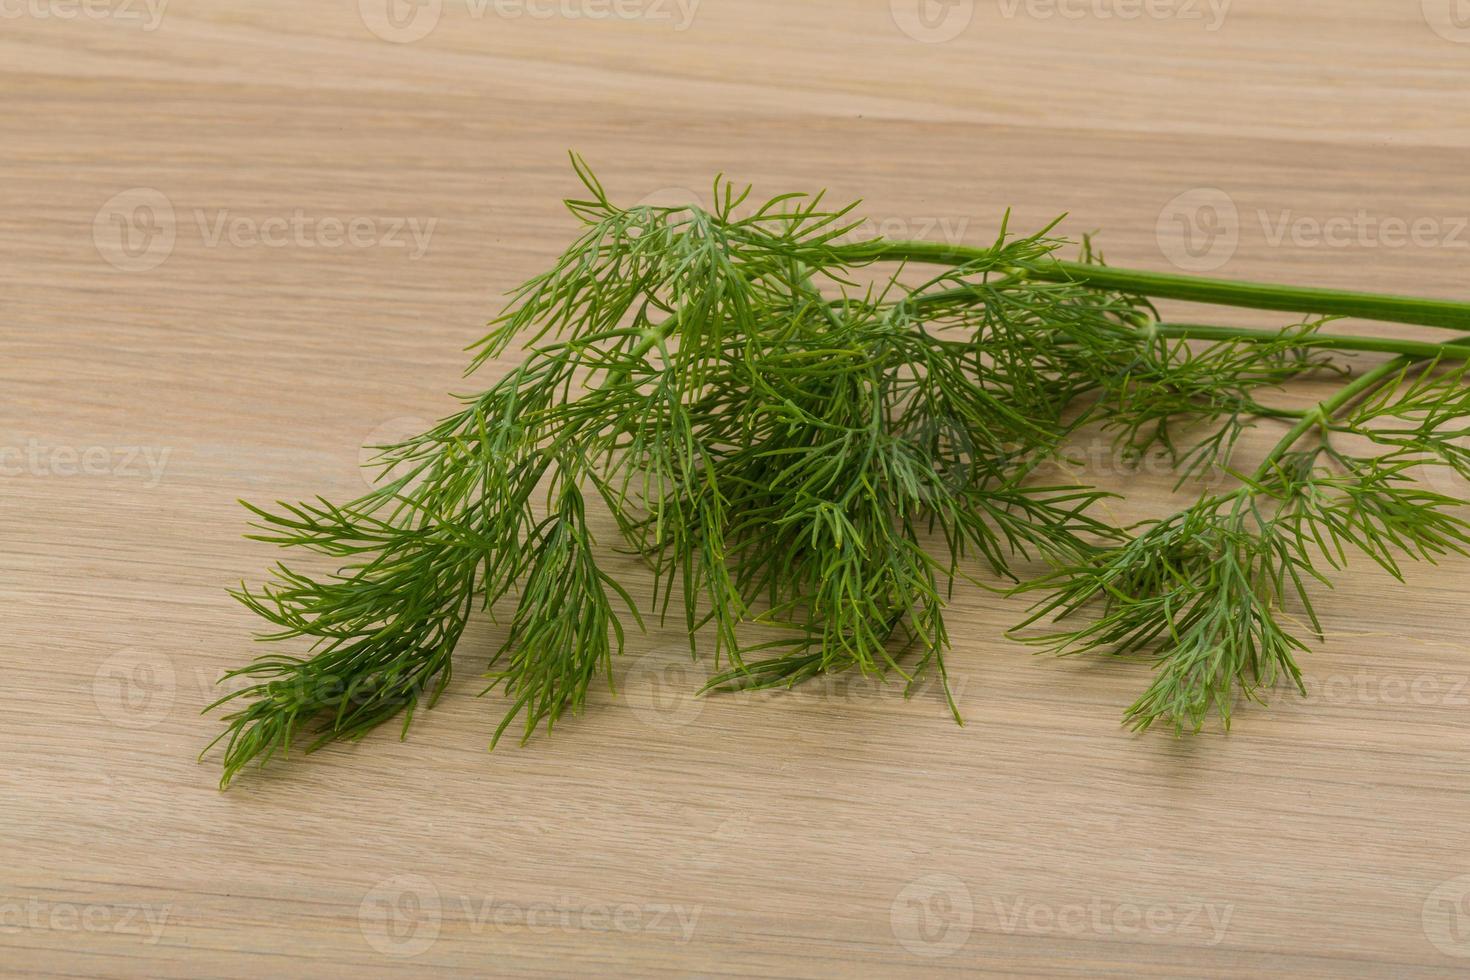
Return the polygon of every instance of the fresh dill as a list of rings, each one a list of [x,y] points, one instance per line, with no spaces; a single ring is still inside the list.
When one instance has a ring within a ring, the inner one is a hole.
[[[1358,549],[1396,575],[1402,555],[1432,558],[1470,544],[1456,501],[1413,482],[1415,468],[1439,464],[1470,475],[1470,455],[1458,445],[1470,407],[1464,362],[1470,347],[1327,334],[1324,319],[1274,331],[1157,322],[1154,297],[1470,329],[1470,305],[1174,277],[1061,260],[1050,228],[1023,238],[1002,230],[986,249],[855,239],[855,208],[793,193],[755,204],[748,189],[717,179],[713,207],[617,207],[579,157],[572,160],[587,194],[566,204],[584,229],[552,268],[521,286],[474,350],[471,372],[522,342],[522,363],[425,433],[381,451],[376,488],[358,500],[249,506],[256,540],[331,557],[339,570],[315,577],[279,565],[270,581],[234,594],[270,625],[263,639],[307,643],[305,653],[266,655],[226,675],[245,683],[211,707],[227,706],[222,784],[305,738],[307,748],[358,737],[401,714],[403,729],[449,685],[453,653],[471,616],[510,606],[503,645],[487,660],[488,683],[507,703],[490,743],[513,728],[522,740],[583,707],[594,683],[612,684],[614,658],[643,617],[629,592],[604,569],[589,510],[602,510],[649,570],[654,615],[680,617],[693,654],[710,658],[710,691],[788,686],[823,673],[853,670],[914,685],[936,676],[947,694],[945,606],[957,581],[990,575],[1044,595],[1030,623],[1101,609],[1089,623],[1032,639],[1058,651],[1139,654],[1157,661],[1156,681],[1128,713],[1139,728],[1161,719],[1191,730],[1285,677],[1299,681],[1303,641],[1281,624],[1283,607],[1298,602],[1316,624],[1306,586]],[[1039,464],[1063,457],[1077,429],[1098,422],[1133,456],[1163,449],[1185,479],[1211,468],[1226,473],[1241,433],[1265,418],[1291,428],[1251,478],[1142,528],[1116,528],[1097,516],[1098,489],[1039,480]],[[1371,349],[1399,355],[1304,414],[1268,408],[1260,395],[1307,373],[1339,371],[1334,352]],[[1046,561],[1053,573],[1023,582],[1018,562]],[[1363,456],[1338,446],[1339,438],[1374,447]],[[747,641],[754,622],[776,639]],[[926,264],[938,272],[915,284],[913,270]]]

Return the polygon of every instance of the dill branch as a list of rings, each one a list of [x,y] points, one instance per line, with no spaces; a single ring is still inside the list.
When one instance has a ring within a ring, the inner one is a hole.
[[[1064,619],[1101,599],[1102,616],[1089,624],[1025,638],[1057,653],[1103,652],[1147,655],[1156,665],[1155,681],[1126,714],[1138,730],[1163,720],[1179,731],[1198,731],[1213,712],[1228,729],[1237,696],[1257,700],[1282,677],[1303,688],[1295,655],[1309,648],[1281,622],[1288,601],[1299,604],[1319,638],[1323,632],[1306,585],[1313,579],[1330,586],[1328,572],[1344,567],[1351,551],[1362,553],[1400,581],[1402,557],[1433,562],[1448,554],[1470,554],[1470,522],[1456,512],[1464,502],[1417,485],[1412,472],[1421,465],[1461,465],[1464,453],[1455,442],[1470,394],[1463,361],[1447,372],[1407,355],[1368,371],[1308,412],[1285,434],[1254,474],[1232,491],[1205,497],[1170,517],[1145,523],[1133,540],[1021,587],[1048,592],[1017,631],[1048,617]],[[1359,435],[1388,448],[1378,456],[1355,456],[1333,443],[1339,433]],[[1384,427],[1409,420],[1412,428]]]
[[[757,204],[750,189],[716,179],[713,207],[618,207],[582,160],[572,158],[586,194],[565,203],[581,230],[551,268],[517,288],[472,351],[470,373],[522,343],[523,361],[426,432],[380,451],[373,491],[356,500],[249,505],[256,540],[334,559],[337,571],[313,576],[280,564],[268,582],[233,593],[267,625],[260,639],[307,649],[266,655],[230,673],[248,685],[226,696],[222,784],[306,740],[306,750],[362,735],[400,714],[405,735],[418,705],[431,706],[451,681],[454,655],[470,617],[511,607],[501,646],[487,658],[487,688],[504,702],[489,745],[516,725],[521,741],[584,709],[599,677],[612,686],[614,658],[642,618],[628,591],[600,566],[592,510],[604,511],[646,568],[658,620],[679,617],[693,656],[711,659],[710,691],[785,686],[847,669],[904,682],[906,694],[932,675],[948,690],[946,606],[958,582],[992,575],[1047,594],[1034,618],[1072,615],[1101,599],[1101,618],[1042,640],[1058,652],[1110,651],[1154,657],[1159,671],[1128,717],[1140,728],[1163,718],[1190,729],[1300,672],[1295,658],[1306,646],[1279,622],[1287,601],[1311,607],[1304,584],[1358,549],[1397,575],[1401,552],[1432,559],[1470,543],[1453,500],[1412,483],[1414,467],[1443,464],[1467,475],[1465,346],[1325,335],[1317,319],[1278,332],[1157,323],[1151,297],[1195,298],[1310,314],[1359,315],[1445,325],[1470,321],[1466,304],[1169,277],[1107,268],[1086,244],[1081,262],[1062,262],[1051,227],[977,248],[852,239],[857,205],[827,206],[823,195],[784,194]],[[1044,486],[1033,474],[1096,420],[1133,456],[1162,448],[1186,478],[1208,466],[1227,471],[1240,434],[1262,419],[1289,419],[1291,430],[1252,478],[1132,533],[1093,516],[1102,492],[1085,485]],[[1354,381],[1307,414],[1269,409],[1262,395],[1314,371],[1338,370],[1332,352],[1385,349],[1405,356]],[[917,284],[907,268],[879,275],[881,262],[940,264]],[[1334,441],[1353,437],[1380,448],[1378,455],[1353,456]],[[771,642],[747,643],[751,623],[778,629]],[[1054,570],[1039,581],[1024,578],[1037,560]]]

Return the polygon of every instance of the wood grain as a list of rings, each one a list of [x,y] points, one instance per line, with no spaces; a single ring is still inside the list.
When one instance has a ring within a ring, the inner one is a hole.
[[[1038,660],[1000,636],[1021,606],[972,589],[954,600],[952,665],[967,726],[955,727],[934,697],[834,682],[782,697],[690,700],[700,677],[669,630],[636,639],[622,694],[529,748],[484,752],[500,705],[473,697],[495,629],[481,625],[463,645],[453,692],[401,742],[388,732],[216,788],[217,759],[194,761],[219,724],[200,715],[221,672],[252,655],[250,617],[223,593],[276,556],[244,540],[236,502],[361,491],[358,446],[445,412],[471,342],[505,290],[542,267],[574,230],[558,199],[573,188],[563,153],[575,146],[623,200],[701,188],[720,170],[772,191],[821,187],[858,197],[886,232],[986,241],[1007,205],[1026,229],[1068,210],[1071,235],[1099,228],[1110,261],[1167,270],[1179,256],[1178,195],[1215,187],[1235,206],[1237,243],[1218,274],[1449,296],[1466,292],[1470,52],[1446,2],[1236,0],[1215,24],[1208,4],[982,2],[929,11],[972,18],[950,40],[912,37],[913,3],[704,0],[685,24],[678,3],[573,1],[558,12],[644,11],[645,18],[501,16],[523,8],[446,0],[432,34],[398,44],[371,33],[373,3],[174,0],[154,26],[142,1],[13,0],[0,6],[0,386],[0,835],[0,973],[19,976],[497,975],[514,976],[1463,976],[1470,961],[1470,655],[1463,638],[1470,565],[1412,568],[1407,588],[1359,567],[1320,601],[1331,635],[1307,661],[1311,696],[1242,711],[1236,731],[1185,740],[1125,733],[1119,714],[1147,682],[1146,666]],[[1170,507],[1166,475],[1122,473],[1097,446],[1103,482],[1130,493],[1119,514],[1140,516]],[[1423,219],[1429,238],[1395,246],[1375,232]],[[1310,232],[1335,218],[1359,229],[1328,243]],[[128,254],[115,218],[134,221]]]

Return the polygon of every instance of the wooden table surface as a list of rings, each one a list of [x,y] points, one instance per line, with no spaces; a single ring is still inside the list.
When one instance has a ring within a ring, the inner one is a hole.
[[[1305,660],[1310,695],[1243,709],[1232,733],[1130,735],[1119,718],[1149,678],[1147,665],[1038,659],[1002,636],[1024,605],[965,588],[951,608],[952,670],[967,727],[956,727],[936,699],[839,679],[783,696],[692,699],[705,667],[688,664],[673,629],[634,638],[621,692],[526,748],[485,749],[502,705],[473,695],[497,629],[478,625],[462,645],[452,692],[401,742],[390,732],[251,774],[221,794],[217,759],[195,760],[220,723],[200,714],[222,672],[255,654],[252,618],[224,589],[260,577],[277,554],[245,539],[239,499],[348,498],[363,490],[359,446],[407,433],[450,408],[447,392],[488,384],[508,359],[463,382],[464,353],[509,287],[546,266],[575,229],[558,200],[575,189],[564,153],[577,148],[624,202],[701,193],[720,170],[769,192],[816,189],[864,199],[875,229],[896,236],[987,242],[1007,205],[1025,230],[1066,211],[1072,237],[1093,230],[1114,264],[1461,297],[1470,260],[1470,18],[1450,0],[958,0],[921,6],[913,0],[427,0],[414,4],[196,0],[0,0],[0,677],[0,974],[22,976],[500,975],[515,976],[1464,976],[1470,964],[1470,653],[1464,639],[1470,563],[1411,568],[1406,587],[1361,564],[1320,597],[1329,638]],[[1163,472],[1125,473],[1098,444],[1092,468],[1138,517],[1176,505]]]

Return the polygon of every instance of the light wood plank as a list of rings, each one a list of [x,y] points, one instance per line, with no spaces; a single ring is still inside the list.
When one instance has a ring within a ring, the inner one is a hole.
[[[509,287],[543,267],[574,230],[558,198],[574,189],[563,154],[576,147],[624,199],[703,186],[720,170],[772,191],[828,187],[897,233],[987,241],[1006,206],[1023,229],[1068,210],[1071,235],[1098,228],[1111,261],[1168,270],[1177,240],[1155,230],[1178,194],[1219,187],[1238,212],[1238,245],[1220,275],[1464,296],[1467,248],[1470,43],[1456,43],[1449,3],[1235,0],[1215,31],[1204,0],[1200,18],[1099,18],[1093,0],[1054,8],[981,1],[953,40],[927,44],[903,33],[888,2],[705,0],[681,31],[677,3],[631,4],[673,19],[476,17],[468,0],[448,0],[434,33],[407,45],[375,38],[352,3],[173,1],[153,31],[142,0],[99,7],[145,20],[38,17],[79,9],[63,0],[13,0],[0,23],[0,447],[25,453],[0,481],[0,955],[6,975],[249,976],[261,974],[743,976],[1461,976],[1470,962],[1467,564],[1413,569],[1407,588],[1357,567],[1320,601],[1332,635],[1307,661],[1313,697],[1244,711],[1232,735],[1131,737],[1119,715],[1147,681],[1143,666],[1037,660],[1001,636],[1022,605],[969,589],[954,601],[952,667],[968,726],[956,728],[936,700],[836,682],[787,696],[688,700],[700,677],[669,630],[635,639],[622,696],[524,749],[483,750],[500,706],[471,696],[496,630],[480,626],[464,645],[452,694],[401,743],[387,733],[215,789],[218,765],[193,761],[219,723],[199,716],[219,673],[251,656],[251,618],[223,593],[276,557],[243,539],[235,501],[360,492],[359,444],[448,410],[470,342]],[[220,216],[263,222],[300,212],[309,219],[433,222],[426,248],[240,247],[208,238]],[[176,217],[173,249],[155,269],[120,271],[94,245],[94,224],[108,200],[141,187],[164,196]],[[1272,238],[1283,216],[1321,223],[1361,212],[1375,228],[1385,219],[1437,221],[1432,246]],[[1131,495],[1119,513],[1139,516],[1169,507],[1166,476],[1104,476]]]

